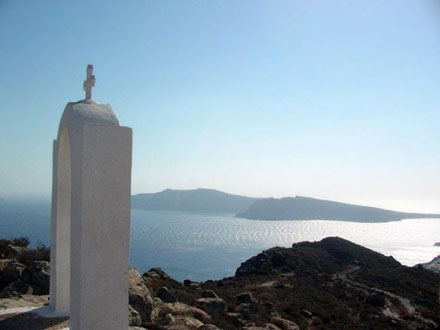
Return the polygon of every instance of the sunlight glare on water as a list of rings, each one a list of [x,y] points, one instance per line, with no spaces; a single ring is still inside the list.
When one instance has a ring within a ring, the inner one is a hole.
[[[177,212],[151,211],[132,210],[132,263],[143,271],[149,267],[160,266],[179,279],[186,277],[203,280],[233,275],[239,264],[262,250],[275,246],[290,247],[294,242],[307,241],[316,241],[329,236],[339,236],[387,255],[391,255],[403,264],[411,266],[417,263],[429,261],[440,253],[440,248],[433,246],[435,242],[440,241],[440,219],[416,219],[385,223],[362,223],[335,221],[258,221],[235,218],[231,215],[208,215]],[[146,255],[152,256],[153,260],[146,258]]]

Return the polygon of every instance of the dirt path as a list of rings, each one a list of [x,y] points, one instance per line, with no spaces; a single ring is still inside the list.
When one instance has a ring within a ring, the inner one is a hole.
[[[356,272],[362,268],[358,266],[353,267],[339,273],[334,274],[333,277],[335,279],[340,280],[349,285],[357,288],[366,290],[372,292],[384,294],[386,296],[398,300],[401,304],[407,311],[408,315],[416,318],[424,322],[433,325],[435,328],[437,325],[436,323],[430,320],[426,319],[419,314],[415,306],[411,304],[410,300],[404,297],[397,295],[385,290],[373,287],[370,287],[354,281],[349,279],[348,275]]]
[[[377,293],[381,293],[391,298],[397,299],[406,309],[410,316],[416,316],[416,309],[411,303],[409,299],[400,296],[392,293],[388,291],[372,287],[369,287],[357,282],[350,280],[347,275],[355,272],[360,269],[359,265],[339,273],[335,274],[335,278],[341,280],[346,283],[352,286],[370,291],[376,292]]]

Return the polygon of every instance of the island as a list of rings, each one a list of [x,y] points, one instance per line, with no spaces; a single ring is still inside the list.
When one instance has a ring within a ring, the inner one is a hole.
[[[440,214],[409,213],[393,211],[379,208],[344,203],[299,196],[298,196],[296,197],[289,197],[277,199],[273,198],[260,199],[252,204],[248,211],[237,214],[237,217],[256,220],[332,220],[362,222],[381,222],[398,221],[404,219],[431,218],[440,218]]]
[[[232,214],[239,218],[255,220],[328,220],[362,222],[383,222],[398,221],[404,219],[433,218],[440,218],[440,214],[430,214],[401,212],[368,206],[364,206],[300,196],[280,198],[254,198],[231,194],[212,189],[199,189],[189,190],[175,190],[169,189],[156,193],[143,193],[132,196],[131,202],[134,209],[190,212],[225,214]]]
[[[177,190],[167,189],[157,193],[143,193],[132,196],[131,202],[134,209],[154,210],[175,211],[191,212],[214,213],[229,213],[233,214],[246,211],[257,199],[243,196],[230,194],[212,189],[204,189],[200,188],[191,190]]]

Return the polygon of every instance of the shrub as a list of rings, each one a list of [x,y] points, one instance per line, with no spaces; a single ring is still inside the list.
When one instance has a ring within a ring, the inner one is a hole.
[[[45,246],[45,245],[40,243],[35,249],[30,249],[22,252],[18,258],[18,262],[28,266],[34,261],[50,261],[50,248]]]
[[[18,237],[20,238],[16,238],[12,239],[12,244],[19,247],[28,247],[30,243],[30,239],[26,237]]]

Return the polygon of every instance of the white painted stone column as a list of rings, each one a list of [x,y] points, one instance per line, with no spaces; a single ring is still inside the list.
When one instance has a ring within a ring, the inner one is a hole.
[[[70,329],[103,329],[128,329],[128,290],[130,201],[132,146],[132,132],[130,128],[120,126],[115,113],[109,105],[102,105],[90,100],[85,100],[75,103],[69,103],[66,107],[61,120],[57,139],[54,143],[54,165],[52,209],[51,278],[51,304],[56,314],[70,313]]]
[[[51,254],[50,303],[57,315],[69,315],[70,285],[70,237],[71,215],[71,169],[70,150],[67,129],[64,129],[58,140],[55,140],[53,144],[54,149],[53,154],[53,183],[52,206],[51,243]]]

